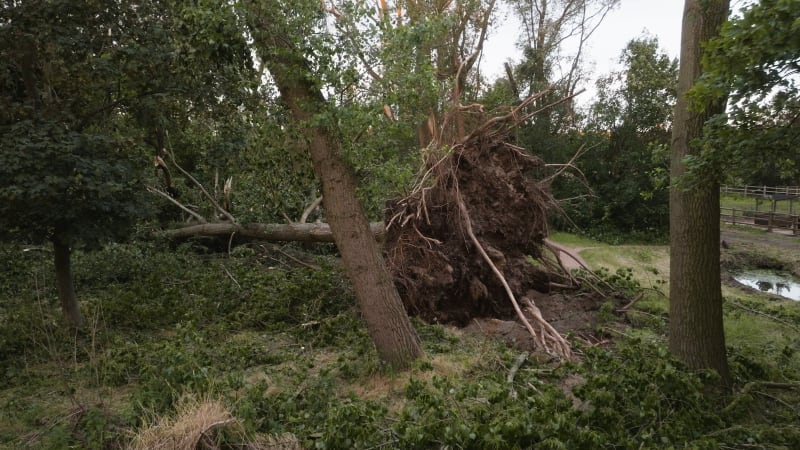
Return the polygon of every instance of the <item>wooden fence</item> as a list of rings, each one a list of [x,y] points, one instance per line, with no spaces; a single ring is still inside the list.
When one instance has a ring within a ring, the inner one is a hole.
[[[723,193],[740,194],[738,195],[750,196],[771,197],[775,195],[800,196],[800,186],[780,186],[776,187],[766,186],[721,186],[720,191]]]
[[[776,229],[790,230],[793,235],[800,235],[800,215],[794,215],[772,212],[756,211],[722,207],[720,214],[721,222],[726,223],[738,224],[765,227],[769,231]]]

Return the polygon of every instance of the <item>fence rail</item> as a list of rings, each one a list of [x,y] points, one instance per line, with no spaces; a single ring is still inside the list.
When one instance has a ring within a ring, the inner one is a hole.
[[[774,195],[800,196],[800,186],[736,186],[721,186],[720,191],[723,193],[737,194],[747,196],[751,196],[770,197]]]
[[[770,212],[747,210],[723,207],[720,210],[720,218],[721,222],[726,223],[765,227],[769,231],[776,229],[790,230],[793,235],[800,235],[800,215],[794,215]]]

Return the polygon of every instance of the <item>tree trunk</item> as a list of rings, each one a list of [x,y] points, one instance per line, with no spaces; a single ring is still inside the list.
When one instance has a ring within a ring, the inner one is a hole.
[[[725,385],[729,385],[730,379],[724,339],[720,269],[719,187],[716,181],[704,180],[699,186],[688,190],[674,186],[670,189],[670,331],[669,342],[670,350],[690,367],[696,369],[715,369]],[[690,107],[687,93],[700,75],[703,43],[718,33],[728,14],[729,0],[686,0],[684,9],[678,90],[678,99],[675,110],[671,151],[671,175],[674,181],[686,173],[686,167],[683,161],[684,156],[699,154],[700,150],[690,143],[702,135],[704,123],[710,116],[724,111],[725,99],[703,105],[702,111]]]
[[[181,239],[201,236],[208,237],[231,236],[270,241],[317,242],[335,242],[330,226],[326,223],[302,223],[280,224],[268,224],[254,223],[241,225],[227,222],[222,223],[212,223],[193,225],[181,228],[165,231],[161,234],[173,239]],[[384,223],[379,222],[369,223],[370,231],[374,239],[381,241],[385,235]]]
[[[52,239],[54,250],[54,260],[57,286],[59,298],[64,316],[68,324],[76,328],[84,327],[85,322],[80,310],[73,284],[73,279],[71,265],[71,249],[62,234],[56,233]]]
[[[423,355],[419,339],[411,324],[390,274],[386,267],[379,247],[373,237],[362,206],[357,198],[355,180],[344,158],[340,139],[334,125],[320,123],[318,114],[329,109],[327,103],[318,87],[308,76],[312,72],[309,64],[274,22],[275,16],[261,21],[259,37],[265,40],[260,46],[264,51],[262,56],[294,120],[304,125],[315,172],[321,181],[326,215],[346,271],[351,281],[370,334],[381,358],[395,368],[406,368],[415,359]]]

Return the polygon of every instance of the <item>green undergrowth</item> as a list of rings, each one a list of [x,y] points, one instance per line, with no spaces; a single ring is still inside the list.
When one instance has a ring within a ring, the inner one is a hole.
[[[730,331],[730,357],[739,395],[719,395],[708,389],[715,375],[689,372],[666,351],[666,310],[659,294],[648,295],[636,304],[625,327],[611,319],[605,332],[610,342],[596,347],[576,339],[577,360],[561,364],[511,349],[500,343],[446,326],[415,322],[427,356],[405,372],[393,372],[380,363],[357,311],[351,289],[332,259],[319,258],[317,270],[297,266],[282,256],[243,246],[221,254],[186,245],[173,249],[149,242],[109,246],[101,251],[74,255],[76,285],[90,326],[75,334],[61,327],[48,249],[1,248],[0,256],[7,271],[0,272],[0,448],[58,448],[121,449],[155,417],[171,417],[186,396],[221,400],[244,431],[221,438],[220,448],[234,448],[259,436],[293,435],[304,448],[499,448],[593,449],[598,448],[799,448],[800,438],[797,390],[775,387],[800,379],[798,363],[800,312],[791,305],[742,296],[726,302],[726,321],[744,324]],[[641,246],[625,250],[615,264],[638,262],[633,269],[608,265],[603,276],[621,289],[649,288],[639,277],[661,267],[662,251]],[[612,247],[597,245],[603,258]]]

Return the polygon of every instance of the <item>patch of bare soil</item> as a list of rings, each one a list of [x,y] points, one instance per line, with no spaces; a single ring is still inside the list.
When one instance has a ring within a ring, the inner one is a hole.
[[[451,147],[449,152],[429,155],[419,186],[407,197],[390,204],[388,209],[386,245],[387,259],[408,312],[430,322],[498,329],[488,334],[507,335],[513,340],[522,341],[524,333],[532,334],[515,321],[519,315],[508,293],[513,294],[536,332],[547,334],[548,323],[561,334],[571,331],[590,332],[595,322],[593,315],[603,301],[599,296],[577,296],[559,293],[565,287],[575,294],[576,282],[554,254],[545,244],[547,233],[547,212],[554,204],[546,182],[537,179],[544,171],[543,161],[504,141],[504,130],[484,130]],[[543,320],[535,320],[538,312]],[[498,320],[479,321],[486,318]]]
[[[600,297],[590,294],[567,294],[563,293],[537,294],[529,291],[528,295],[536,295],[536,304],[550,324],[561,334],[570,333],[592,343],[601,339],[596,330],[600,323],[597,316],[597,312],[603,301]],[[464,332],[482,334],[498,338],[510,346],[525,351],[535,351],[540,350],[530,334],[520,322],[514,318],[506,319],[481,317],[475,318],[464,328]]]
[[[770,269],[788,271],[800,277],[800,237],[792,237],[766,232],[761,233],[728,229],[723,229],[721,235],[722,239],[721,260],[724,280],[732,281],[731,273],[744,269]]]
[[[772,247],[777,247],[783,249],[790,249],[800,253],[800,237],[790,236],[768,232],[764,232],[760,233],[751,231],[737,230],[728,228],[722,230],[721,235],[723,240],[728,245],[736,243],[761,244]]]

